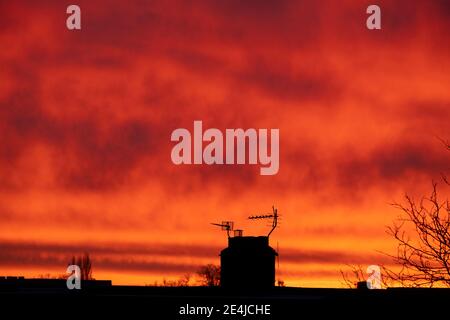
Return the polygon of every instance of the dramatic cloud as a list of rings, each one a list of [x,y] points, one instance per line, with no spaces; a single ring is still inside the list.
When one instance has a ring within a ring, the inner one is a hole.
[[[354,1],[180,1],[136,2],[110,1],[106,4],[82,0],[76,2],[82,9],[82,31],[68,31],[65,26],[66,4],[53,1],[12,1],[0,3],[0,66],[0,227],[1,261],[0,272],[35,275],[47,267],[53,270],[74,252],[89,251],[98,262],[97,271],[114,270],[113,280],[123,283],[137,273],[160,278],[166,272],[179,275],[207,262],[218,263],[218,253],[226,244],[226,237],[208,223],[232,218],[250,234],[266,234],[267,226],[248,223],[246,216],[270,210],[273,203],[279,207],[283,220],[270,241],[290,250],[281,251],[280,259],[289,265],[285,281],[297,284],[320,281],[337,286],[336,271],[341,263],[386,263],[374,250],[394,250],[394,244],[383,232],[398,212],[388,204],[400,200],[405,191],[424,196],[432,180],[449,171],[449,157],[438,138],[449,139],[450,71],[448,32],[450,28],[450,6],[448,1],[381,1],[383,30],[369,31],[365,26],[367,4]],[[192,130],[193,120],[202,120],[205,128],[280,128],[280,173],[269,177],[259,175],[259,166],[176,166],[170,160],[170,133],[177,128]]]

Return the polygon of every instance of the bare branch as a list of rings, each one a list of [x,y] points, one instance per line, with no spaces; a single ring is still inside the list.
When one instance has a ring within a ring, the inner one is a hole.
[[[400,271],[395,272],[384,267],[384,272],[387,277],[397,283],[403,286],[425,286],[432,287],[436,285],[443,285],[450,286],[450,208],[448,199],[445,201],[439,201],[437,194],[437,184],[433,182],[431,195],[428,197],[424,197],[418,202],[409,196],[405,195],[406,205],[396,203],[394,206],[403,212],[403,216],[387,228],[387,232],[398,242],[396,255],[388,255],[401,267]],[[409,235],[413,232],[413,238]]]

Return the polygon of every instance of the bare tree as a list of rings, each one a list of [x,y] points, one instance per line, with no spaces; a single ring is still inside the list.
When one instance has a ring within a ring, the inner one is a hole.
[[[397,272],[384,268],[385,275],[403,286],[425,286],[432,287],[436,285],[443,285],[450,286],[450,206],[449,199],[439,200],[437,189],[437,184],[433,182],[431,195],[427,197],[422,197],[418,202],[408,195],[405,196],[406,204],[395,203],[394,206],[401,210],[403,214],[392,226],[388,227],[388,234],[392,235],[398,242],[396,255],[392,256],[395,262],[402,268]],[[438,138],[449,152],[450,150],[450,142]],[[450,185],[446,176],[442,175],[444,183]]]
[[[394,286],[413,287],[430,287],[444,285],[450,287],[450,203],[448,199],[442,200],[438,199],[437,184],[433,182],[431,196],[421,198],[418,202],[406,194],[406,204],[395,203],[394,206],[400,209],[403,214],[387,229],[387,233],[391,235],[397,242],[397,251],[394,255],[383,253],[391,258],[400,269],[394,269],[381,266],[382,274],[382,282],[384,287]],[[367,276],[361,266],[350,266],[350,270],[341,272],[344,285],[354,288],[357,282],[363,282]]]
[[[388,286],[395,285],[419,287],[425,286],[430,287],[442,285],[450,287],[450,206],[449,199],[442,200],[438,198],[437,184],[433,182],[431,196],[423,197],[418,202],[407,194],[405,204],[396,203],[392,204],[403,212],[402,216],[389,227],[387,231],[397,242],[397,252],[394,256],[388,254],[401,269],[393,270],[381,265],[383,285]],[[361,266],[350,266],[351,271],[341,272],[344,283],[352,288],[356,282],[364,281],[364,274]],[[450,142],[440,139],[446,149],[450,152]],[[443,180],[446,185],[450,185],[449,181],[446,176],[442,175]]]
[[[350,288],[354,288],[356,287],[358,282],[361,282],[365,280],[365,276],[361,265],[348,265],[348,266],[350,270],[346,271],[340,270],[341,275],[342,279],[342,284]]]
[[[186,287],[190,285],[191,275],[192,274],[186,273],[177,281],[177,286]]]
[[[393,271],[385,268],[386,275],[404,286],[427,286],[432,287],[436,285],[445,285],[450,286],[450,204],[448,199],[442,201],[438,199],[437,190],[437,184],[433,182],[433,188],[430,197],[423,197],[420,201],[416,202],[413,198],[407,195],[405,196],[406,204],[393,204],[403,212],[403,216],[396,221],[392,226],[388,227],[388,233],[398,241],[397,254],[392,256],[395,262],[401,266],[400,271]],[[414,237],[410,236],[413,232]]]
[[[80,267],[81,275],[81,280],[93,280],[92,273],[92,261],[88,253],[84,253],[86,254],[77,257],[73,256],[70,264],[79,266]]]
[[[220,266],[209,264],[207,265],[203,266],[197,271],[197,273],[201,279],[201,281],[202,285],[209,286],[219,286],[220,284]]]
[[[366,272],[361,265],[347,265],[349,269],[345,271],[341,270],[340,271],[342,279],[341,283],[349,288],[353,288],[357,287],[359,283],[368,282],[370,274]],[[387,276],[387,269],[383,266],[379,266],[381,271],[380,280],[382,288],[386,288],[397,285],[391,278]]]

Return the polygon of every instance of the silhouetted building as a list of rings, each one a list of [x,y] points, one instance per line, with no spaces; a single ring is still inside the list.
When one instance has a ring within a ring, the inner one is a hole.
[[[231,288],[272,288],[275,284],[275,263],[277,254],[275,250],[269,246],[269,238],[266,236],[250,237],[252,236],[236,236],[228,238],[228,247],[221,251],[221,286]]]

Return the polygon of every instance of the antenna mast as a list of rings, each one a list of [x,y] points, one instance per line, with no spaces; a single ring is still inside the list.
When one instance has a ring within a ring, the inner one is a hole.
[[[227,237],[230,238],[230,231],[232,231],[234,226],[234,222],[232,221],[224,221],[220,224],[216,223],[210,223],[213,225],[221,227],[222,232],[223,231],[227,231]],[[240,231],[242,231],[241,229]]]
[[[273,206],[272,205],[273,212],[272,214],[268,214],[256,215],[248,217],[248,219],[253,220],[264,219],[268,219],[272,218],[272,228],[268,234],[267,236],[269,237],[273,231],[274,231],[277,226],[278,222],[278,217],[279,217],[277,209]]]

